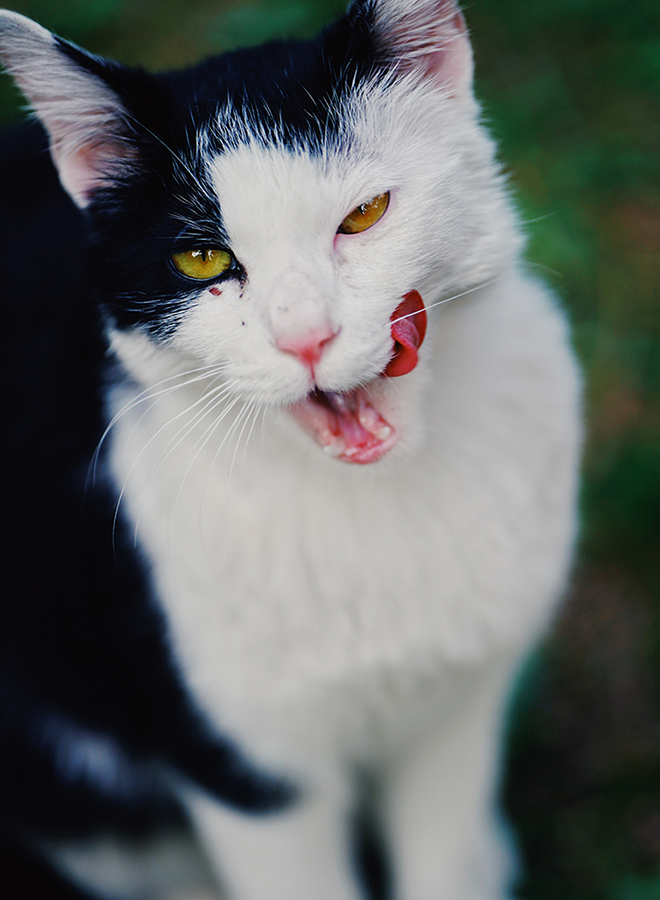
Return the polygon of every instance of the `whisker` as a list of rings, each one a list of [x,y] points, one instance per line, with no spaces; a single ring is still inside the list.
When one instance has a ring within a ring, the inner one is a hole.
[[[113,546],[120,507],[129,481],[136,467],[151,444],[158,439],[160,435],[176,421],[187,414],[197,403],[201,403],[206,399],[207,395],[203,394],[192,407],[187,407],[172,417],[155,431],[144,445],[133,462],[130,469],[125,478],[117,499],[113,521]],[[149,411],[152,407],[149,407],[135,424],[130,434],[138,427],[139,423]],[[227,386],[228,391],[231,386]]]
[[[208,444],[217,428],[236,405],[244,399],[239,396],[235,396],[219,417],[213,421],[196,443],[196,449],[181,479],[180,485],[170,514],[169,541],[169,548],[170,556],[173,556],[173,542],[174,538],[173,523],[183,491],[186,480],[196,460]],[[203,541],[202,516],[202,504],[209,478],[219,454],[231,435],[244,410],[241,410],[235,420],[231,424],[215,452],[210,464],[200,497],[198,524]]]
[[[527,225],[533,224],[550,219],[555,217],[559,214],[558,211],[551,211],[551,212],[527,219],[522,219],[522,224]]]
[[[203,506],[203,502],[211,475],[215,468],[215,464],[222,449],[235,426],[236,422],[234,420],[227,433],[216,450],[209,464],[206,476],[201,490],[198,519],[198,527],[204,543],[202,520]],[[205,441],[198,451],[201,452],[206,444],[211,440],[213,433],[229,411],[235,406],[239,399],[238,396],[234,401],[218,420],[214,421],[203,437]]]
[[[256,406],[256,401],[253,400],[247,405],[245,415],[240,414],[244,420],[242,428],[236,438],[236,443],[228,477],[228,483],[230,483],[238,451],[240,446],[240,442],[250,419],[251,414]],[[245,452],[247,448],[247,442],[243,456],[243,465],[245,460]]]
[[[137,124],[137,126],[145,131],[157,141],[169,152],[173,159],[181,165],[192,179],[194,184],[200,181],[188,165],[181,156],[177,153],[161,138],[154,132],[145,125],[136,117],[126,111],[125,116]]]
[[[181,480],[181,482],[174,505],[174,511],[176,510],[183,488],[183,486],[188,475],[198,457],[210,440],[213,434],[231,411],[243,399],[239,396],[235,396],[217,419],[214,419],[204,432],[198,439],[194,447],[195,452],[190,460]],[[214,457],[217,458],[217,454],[224,444],[231,433],[236,422],[233,422],[222,440]]]
[[[234,383],[217,386],[213,391],[208,391],[193,404],[171,419],[168,424],[172,424],[178,418],[189,413],[199,404],[203,404],[189,421],[185,421],[183,425],[170,439],[156,467],[152,473],[152,477],[156,474],[169,456],[194,429],[210,410],[214,409],[234,388]]]
[[[187,413],[190,407],[186,408],[163,424],[151,437],[144,446],[134,461],[118,496],[116,504],[112,531],[114,548],[114,539],[120,506],[127,483],[131,476],[135,467],[148,447],[158,436],[176,420]],[[128,443],[143,420],[149,413],[157,401],[156,395],[143,396],[140,402],[152,401],[150,406],[145,409],[134,424],[127,437]],[[114,419],[112,425],[116,423],[120,417],[139,404],[135,403],[126,405]],[[176,385],[156,393],[160,395],[170,392],[184,385]],[[87,491],[89,477],[89,468],[85,487]],[[193,379],[186,384],[189,384],[201,379]],[[201,402],[205,394],[196,403]],[[105,437],[110,432],[106,429]],[[94,473],[94,480],[96,475],[96,467]]]
[[[255,407],[255,412],[251,427],[246,437],[243,455],[242,466],[244,466],[248,446],[255,429],[260,414],[263,410],[263,404],[259,402],[255,401],[254,405]]]
[[[557,278],[562,279],[565,277],[563,273],[555,269],[544,264],[540,263],[536,261],[528,261],[527,265],[533,268],[538,269],[557,277]]]
[[[124,405],[113,417],[106,427],[97,444],[90,462],[85,485],[87,489],[91,475],[91,484],[95,484],[100,453],[105,442],[112,429],[123,416],[140,404],[191,384],[196,383],[212,376],[221,374],[223,368],[216,364],[194,368],[163,379],[150,387],[146,388]],[[178,381],[179,383],[162,388],[160,387],[172,381]],[[186,377],[197,373],[203,373],[194,378]]]
[[[154,436],[158,436],[164,430],[169,427],[172,423],[185,416],[193,409],[208,398],[209,390],[204,390],[201,396],[192,404],[187,406],[178,413],[170,418],[166,423],[158,429]],[[155,399],[150,406],[144,411],[133,427],[129,436],[130,437],[144,418],[151,410],[157,401]],[[216,387],[212,390],[217,391],[224,389],[222,385]]]
[[[263,453],[265,446],[265,431],[266,427],[267,405],[262,403],[261,408],[262,417],[261,430],[261,452]]]
[[[460,293],[436,302],[426,307],[426,310],[445,304],[465,296],[481,289],[497,283],[502,280],[501,276],[494,279],[477,285]],[[394,324],[405,319],[419,314],[420,310],[415,311],[399,317],[391,321],[391,324]]]
[[[177,420],[188,413],[199,403],[206,400],[203,409],[196,412],[191,421],[186,421],[183,425],[169,441],[150,477],[154,477],[171,454],[188,436],[209,411],[217,407],[233,389],[234,383],[227,385],[217,386],[221,396],[215,396],[209,399],[208,394],[204,395],[194,404],[170,419],[154,434],[140,452],[133,465],[127,477],[124,488],[135,466],[150,443]],[[206,430],[201,437],[197,439],[193,449],[199,447],[183,476],[182,485],[192,465],[206,443],[205,439],[220,423],[235,404],[235,399],[223,412]],[[137,542],[137,537],[141,515],[140,513],[136,518],[134,533],[134,541]]]

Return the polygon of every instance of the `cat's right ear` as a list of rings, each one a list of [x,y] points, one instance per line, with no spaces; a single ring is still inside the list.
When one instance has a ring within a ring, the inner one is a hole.
[[[0,10],[0,60],[24,94],[49,135],[51,154],[63,186],[81,209],[87,206],[92,192],[111,178],[112,174],[135,158],[136,152],[130,138],[127,113],[119,98],[102,77],[104,71],[115,66],[85,52],[58,37],[26,17],[7,10]]]
[[[375,37],[376,45],[386,62],[403,72],[414,72],[428,83],[435,85],[449,95],[459,97],[471,93],[473,70],[472,51],[467,28],[458,0],[353,0],[348,15],[362,19]]]

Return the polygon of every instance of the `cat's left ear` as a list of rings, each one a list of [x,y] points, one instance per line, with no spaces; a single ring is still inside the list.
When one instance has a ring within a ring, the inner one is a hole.
[[[388,60],[404,71],[414,71],[456,96],[461,96],[471,91],[473,71],[472,51],[466,24],[457,0],[355,0],[348,12],[366,18],[375,36],[377,45]]]
[[[88,54],[56,36],[26,17],[6,10],[0,10],[0,59],[25,95],[49,134],[51,154],[64,187],[81,209],[87,206],[92,192],[111,178],[114,172],[132,161],[136,155],[127,121],[129,117],[118,96],[103,77],[105,72],[119,67]]]

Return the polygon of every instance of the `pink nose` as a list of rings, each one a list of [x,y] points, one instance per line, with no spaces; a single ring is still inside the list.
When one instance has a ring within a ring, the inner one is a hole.
[[[327,327],[320,328],[311,330],[303,334],[280,337],[276,339],[276,346],[282,351],[298,358],[311,369],[318,363],[328,343],[334,339],[339,332]]]

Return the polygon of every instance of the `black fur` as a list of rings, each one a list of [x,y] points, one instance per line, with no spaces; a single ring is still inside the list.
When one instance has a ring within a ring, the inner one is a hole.
[[[145,827],[156,820],[170,820],[178,814],[161,775],[163,765],[174,766],[235,805],[260,812],[279,808],[293,798],[292,788],[252,769],[231,744],[208,734],[168,657],[160,615],[149,595],[145,566],[125,537],[121,522],[113,545],[114,498],[104,487],[84,487],[90,461],[103,427],[100,388],[105,350],[97,313],[90,299],[84,264],[84,222],[59,186],[40,126],[30,124],[4,137],[0,148],[2,187],[0,235],[4,328],[2,356],[5,366],[5,415],[11,424],[5,440],[5,573],[2,634],[2,732],[3,820],[8,827],[81,835],[97,824]],[[100,792],[83,773],[67,780],[57,770],[53,730],[61,720],[118,742],[127,766],[124,791]],[[135,766],[134,791],[131,787],[130,767]]]
[[[104,62],[63,41],[60,50],[114,90],[124,110],[117,125],[130,157],[124,177],[120,170],[110,189],[97,192],[89,209],[92,260],[100,303],[119,328],[145,327],[156,337],[167,338],[185,313],[192,285],[169,265],[172,252],[197,246],[230,247],[218,203],[211,190],[196,144],[199,133],[207,136],[209,153],[220,153],[236,141],[239,129],[230,123],[247,122],[275,144],[303,146],[309,154],[319,153],[322,144],[338,140],[340,123],[337,118],[341,95],[364,79],[372,77],[379,65],[367,13],[357,10],[328,28],[314,41],[274,43],[254,49],[240,50],[209,60],[187,72],[154,75]],[[220,109],[229,106],[233,115],[226,131],[214,126]],[[244,277],[239,259],[236,267],[218,279]]]
[[[261,813],[278,810],[295,800],[296,788],[255,769],[231,741],[210,733],[188,694],[164,640],[161,613],[150,595],[148,568],[128,538],[121,517],[113,530],[116,495],[101,479],[85,488],[90,461],[104,428],[101,385],[108,373],[102,320],[109,318],[121,329],[140,326],[165,339],[189,302],[191,287],[170,265],[171,252],[197,245],[228,246],[221,210],[208,187],[197,150],[197,134],[206,134],[212,151],[221,152],[236,139],[234,131],[209,127],[228,100],[236,117],[256,124],[269,140],[318,152],[322,141],[338,140],[337,98],[363,79],[373,77],[381,63],[373,38],[371,4],[358,2],[348,15],[307,44],[279,43],[225,55],[185,73],[152,76],[100,60],[63,41],[58,49],[116,92],[121,111],[115,124],[126,156],[111,185],[96,192],[84,217],[60,188],[41,127],[33,123],[14,130],[0,141],[0,266],[4,322],[5,418],[10,424],[5,444],[4,488],[6,571],[2,626],[1,760],[3,783],[2,830],[8,835],[86,836],[98,828],[137,832],[181,820],[164,773],[172,767],[237,807]],[[115,748],[121,771],[114,785],[99,784],[87,766],[66,770],[58,754],[57,730],[63,723]],[[240,261],[222,278],[242,278]]]

